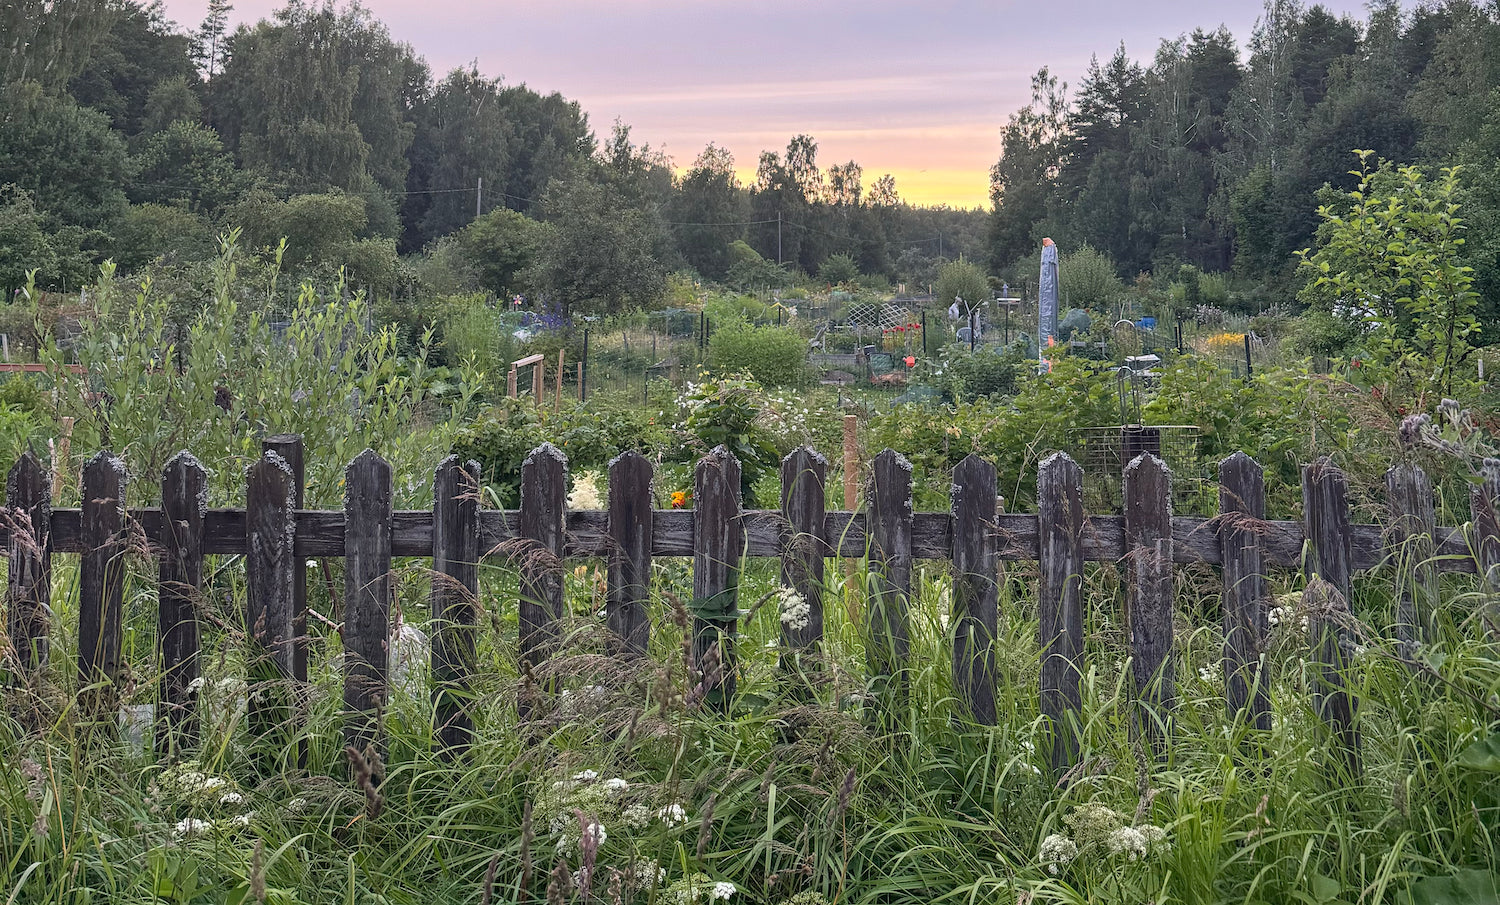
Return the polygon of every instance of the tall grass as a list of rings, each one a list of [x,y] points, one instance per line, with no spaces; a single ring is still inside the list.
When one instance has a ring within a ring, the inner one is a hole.
[[[776,565],[762,559],[747,565],[740,599],[755,613],[740,624],[741,692],[726,716],[705,705],[684,642],[691,575],[685,560],[656,564],[652,655],[636,663],[609,656],[598,564],[569,566],[566,654],[525,676],[515,660],[517,577],[505,566],[485,566],[473,748],[455,760],[433,753],[429,681],[423,673],[397,682],[386,716],[387,749],[376,764],[354,759],[342,748],[337,633],[316,630],[305,772],[284,751],[262,751],[244,729],[241,639],[233,627],[244,589],[231,562],[208,584],[204,663],[205,737],[175,765],[88,721],[72,706],[76,566],[58,560],[52,665],[38,686],[8,688],[0,744],[0,902],[323,902],[704,901],[731,888],[737,902],[1396,902],[1417,880],[1500,863],[1500,802],[1493,776],[1460,763],[1459,753],[1496,727],[1500,648],[1474,619],[1483,601],[1471,578],[1446,578],[1437,636],[1414,671],[1377,632],[1364,632],[1352,678],[1362,709],[1366,772],[1352,782],[1329,773],[1329,741],[1312,710],[1307,681],[1308,640],[1288,596],[1268,652],[1273,728],[1261,735],[1225,712],[1216,580],[1207,569],[1181,571],[1177,633],[1181,688],[1170,747],[1159,760],[1132,739],[1128,651],[1116,569],[1092,565],[1084,580],[1088,615],[1081,766],[1063,779],[1049,774],[1038,707],[1034,566],[1011,564],[1002,586],[998,660],[1000,725],[980,728],[966,722],[950,676],[952,577],[946,564],[919,565],[914,583],[911,666],[904,691],[873,695],[865,685],[861,600],[834,563],[825,599],[826,641],[812,701],[790,692],[777,668]],[[129,657],[137,671],[124,704],[153,700],[150,573],[143,562],[129,602]],[[415,562],[398,566],[402,619],[421,627],[428,574]],[[1359,580],[1355,611],[1375,626],[1389,622],[1389,581],[1371,576]],[[552,684],[558,691],[531,722],[517,723],[516,699]],[[1056,834],[1079,846],[1071,861],[1042,861],[1043,844]],[[1144,855],[1110,846],[1152,826],[1161,830]],[[333,610],[315,575],[313,606]],[[1281,594],[1301,587],[1301,576],[1285,575]]]

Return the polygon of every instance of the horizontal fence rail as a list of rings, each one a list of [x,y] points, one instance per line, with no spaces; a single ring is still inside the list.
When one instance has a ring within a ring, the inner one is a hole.
[[[295,510],[295,555],[337,557],[345,556],[345,513],[337,510]],[[1171,517],[1173,563],[1224,564],[1218,530],[1220,517]],[[1003,561],[1036,561],[1039,557],[1039,516],[1034,514],[997,514],[991,523],[999,543],[995,554]],[[1296,569],[1302,562],[1306,532],[1302,522],[1263,520],[1256,524],[1265,565]],[[651,510],[652,556],[693,557],[694,512],[690,510]],[[1126,554],[1125,516],[1088,515],[1084,519],[1082,557],[1087,562],[1120,562]],[[391,554],[400,557],[432,557],[434,516],[430,510],[395,510],[391,518]],[[566,557],[604,557],[610,547],[608,511],[567,511]],[[911,550],[914,559],[952,560],[954,547],[953,517],[950,513],[918,512],[913,515]],[[246,554],[246,509],[220,508],[206,511],[203,524],[203,554]],[[745,539],[744,556],[776,559],[784,554],[783,515],[777,510],[745,510],[741,515]],[[1349,524],[1352,569],[1364,571],[1385,566],[1401,549],[1390,541],[1390,527],[1371,524]],[[829,511],[824,514],[823,533],[838,548],[827,555],[857,558],[866,555],[866,515],[860,512]],[[1476,573],[1475,553],[1463,527],[1437,527],[1432,567],[1441,572]],[[519,536],[519,510],[480,510],[476,520],[481,557],[499,555],[502,544]],[[81,509],[68,508],[51,510],[52,553],[82,553],[88,550],[81,526]],[[165,521],[159,507],[128,509],[127,516],[153,545],[162,543]],[[0,530],[0,544],[7,541],[10,533]]]
[[[524,681],[518,708],[523,721],[543,712],[557,680],[532,683],[532,671],[560,651],[565,560],[598,557],[608,561],[606,619],[619,658],[640,657],[649,649],[652,557],[693,557],[692,656],[701,675],[701,701],[721,710],[732,705],[736,689],[739,574],[745,557],[780,558],[782,583],[802,610],[783,620],[778,659],[782,676],[806,693],[803,656],[816,654],[823,637],[825,558],[863,558],[870,568],[863,628],[870,688],[900,691],[908,680],[913,561],[946,560],[954,564],[953,672],[956,692],[976,724],[995,724],[997,593],[1006,562],[1037,562],[1038,703],[1050,730],[1050,763],[1063,776],[1079,762],[1084,661],[1083,562],[1122,565],[1135,734],[1161,757],[1171,744],[1177,696],[1174,641],[1175,563],[1209,563],[1222,571],[1225,696],[1229,715],[1255,730],[1270,728],[1265,661],[1271,567],[1303,569],[1310,579],[1303,601],[1313,614],[1312,687],[1315,709],[1333,734],[1333,770],[1360,773],[1359,701],[1350,689],[1349,612],[1354,571],[1389,571],[1399,596],[1393,637],[1408,651],[1429,633],[1439,572],[1477,572],[1490,593],[1500,593],[1500,461],[1486,460],[1471,493],[1471,522],[1461,527],[1435,526],[1430,479],[1413,463],[1398,464],[1387,473],[1389,524],[1351,524],[1345,475],[1326,458],[1303,468],[1304,522],[1265,520],[1263,471],[1241,452],[1220,466],[1220,516],[1172,517],[1170,468],[1147,452],[1123,467],[1124,516],[1088,515],[1083,505],[1083,469],[1061,452],[1040,463],[1037,514],[1003,513],[993,465],[972,455],[954,469],[950,512],[913,512],[912,466],[889,449],[870,461],[860,511],[826,511],[828,462],[810,447],[796,450],[782,462],[781,510],[741,510],[739,462],[721,446],[696,464],[693,511],[654,510],[650,460],[629,452],[610,463],[608,510],[567,511],[567,457],[546,443],[524,461],[519,510],[481,510],[478,465],[449,456],[434,471],[432,510],[394,512],[392,467],[368,449],[347,466],[344,510],[302,509],[305,471],[300,437],[280,436],[263,440],[263,455],[246,470],[246,508],[208,509],[205,470],[188,452],[171,459],[161,478],[161,508],[126,508],[131,486],[122,461],[102,451],[82,468],[82,508],[52,509],[52,475],[27,452],[9,473],[0,536],[8,563],[6,627],[18,677],[35,677],[49,662],[52,556],[81,553],[78,598],[79,711],[99,719],[131,672],[121,655],[125,555],[147,549],[159,562],[157,747],[166,752],[198,743],[199,613],[205,555],[244,554],[247,577],[244,613],[250,733],[265,740],[287,740],[305,716],[308,687],[306,558],[344,557],[342,648],[344,737],[353,752],[383,751],[383,716],[390,688],[394,557],[430,558],[434,745],[451,756],[471,743],[480,560],[493,556],[520,569],[518,650]],[[273,745],[304,766],[306,747]],[[858,500],[846,474],[846,506]]]

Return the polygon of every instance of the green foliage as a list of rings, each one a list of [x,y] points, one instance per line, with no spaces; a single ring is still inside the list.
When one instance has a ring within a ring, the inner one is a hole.
[[[1061,257],[1058,270],[1059,287],[1064,305],[1096,311],[1109,310],[1123,290],[1123,286],[1117,274],[1114,261],[1087,243]]]
[[[710,335],[708,353],[708,366],[721,376],[747,372],[757,383],[766,386],[797,386],[806,381],[807,342],[800,333],[790,327],[754,326],[741,322],[731,322],[728,326],[717,327]]]
[[[987,278],[982,268],[966,260],[956,260],[943,265],[939,272],[935,293],[935,297],[945,308],[953,303],[955,297],[962,298],[967,306],[974,306],[989,298],[991,294]]]
[[[159,475],[168,458],[184,449],[217,466],[211,482],[211,496],[220,501],[243,499],[242,468],[259,455],[260,436],[297,432],[305,437],[309,504],[337,506],[342,498],[343,467],[365,448],[374,448],[405,478],[396,489],[397,500],[420,501],[431,494],[419,479],[446,450],[454,419],[461,418],[469,400],[461,396],[449,406],[431,400],[425,348],[406,361],[397,360],[393,329],[372,327],[362,297],[348,298],[341,288],[326,296],[304,283],[280,331],[271,329],[265,308],[243,301],[257,298],[257,289],[238,276],[239,250],[230,239],[214,264],[212,293],[206,311],[183,327],[168,318],[174,300],[147,281],[133,288],[122,285],[109,264],[89,292],[96,314],[85,322],[76,346],[77,359],[87,370],[95,402],[65,394],[63,413],[77,416],[79,432],[121,456],[136,475]],[[156,485],[144,479],[133,498],[146,505]],[[54,348],[48,356],[59,367],[62,356]],[[74,443],[80,453],[91,445],[81,440]]]
[[[845,254],[833,254],[824,258],[818,269],[818,279],[825,284],[833,286],[855,282],[860,276],[859,268],[852,256]]]
[[[489,505],[514,508],[519,504],[521,468],[526,456],[544,441],[545,437],[534,406],[529,400],[517,398],[502,398],[492,405],[477,419],[461,428],[454,437],[453,451],[462,461],[475,460],[481,465],[481,480],[493,490],[494,498]]]
[[[949,344],[942,349],[934,366],[935,383],[947,397],[956,401],[972,401],[981,397],[1009,396],[1015,393],[1024,375],[1035,368],[1035,360],[1022,345],[1001,346],[992,344],[979,346],[972,352],[964,344]]]
[[[757,506],[756,486],[761,476],[778,468],[780,457],[768,433],[758,420],[764,401],[762,390],[754,381],[742,378],[729,377],[705,383],[691,389],[684,401],[688,411],[683,425],[695,444],[693,452],[702,455],[721,445],[735,455],[741,466],[741,488],[746,506]]]
[[[547,299],[569,313],[614,314],[632,307],[651,307],[666,290],[666,270],[655,255],[654,238],[658,229],[647,212],[630,204],[627,198],[614,188],[577,177],[552,184],[543,203],[544,224],[539,236],[536,255],[526,273],[527,282],[544,292]]]
[[[1323,205],[1317,252],[1304,255],[1303,267],[1308,276],[1304,298],[1340,316],[1365,319],[1372,328],[1364,343],[1373,353],[1367,379],[1388,381],[1390,392],[1399,400],[1418,408],[1430,408],[1465,380],[1461,370],[1471,353],[1479,325],[1474,313],[1478,294],[1472,289],[1473,269],[1462,261],[1464,221],[1460,216],[1458,172],[1448,167],[1433,181],[1414,165],[1396,169],[1386,160],[1373,170],[1368,163],[1372,152],[1360,151],[1359,185],[1345,197],[1346,210]]]
[[[541,230],[536,222],[516,211],[500,208],[475,220],[458,233],[457,242],[462,254],[468,256],[480,287],[503,299],[515,288],[518,276],[531,262],[536,253]]]
[[[737,240],[730,244],[728,251],[729,264],[725,279],[729,286],[744,291],[756,291],[766,288],[783,288],[791,285],[791,276],[784,268],[774,262],[765,259],[743,240]]]

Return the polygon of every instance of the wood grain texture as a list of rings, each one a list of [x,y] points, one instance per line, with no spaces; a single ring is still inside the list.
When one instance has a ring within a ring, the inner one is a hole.
[[[297,555],[305,557],[339,557],[345,555],[343,511],[304,510],[297,512]],[[1211,518],[1179,516],[1172,518],[1174,563],[1223,564],[1216,526]],[[1260,526],[1263,563],[1268,567],[1299,568],[1306,534],[1303,522],[1267,521]],[[1038,560],[1038,515],[1008,514],[996,517],[998,555],[1003,562]],[[653,557],[692,557],[693,515],[692,511],[653,510]],[[920,512],[913,515],[912,550],[914,559],[949,560],[952,552],[951,512]],[[607,510],[567,512],[568,556],[601,557],[607,556]],[[408,557],[432,556],[432,515],[430,510],[401,510],[393,513],[393,555]],[[1091,516],[1083,548],[1084,561],[1115,563],[1125,555],[1123,516]],[[244,509],[216,509],[209,512],[205,524],[205,554],[244,554]],[[830,511],[825,514],[825,535],[840,557],[859,558],[865,553],[865,512]],[[777,511],[751,510],[744,512],[745,556],[778,557],[782,516]],[[1365,571],[1383,566],[1389,558],[1384,525],[1350,525],[1352,568]],[[1473,552],[1463,527],[1438,527],[1436,568],[1440,572],[1476,572]],[[482,554],[500,556],[499,545],[516,536],[517,510],[481,510],[479,518]],[[53,552],[82,553],[79,509],[53,509],[51,519]],[[161,540],[161,514],[158,508],[140,508],[129,513],[151,541]]]
[[[1076,765],[1079,754],[1078,728],[1082,706],[1080,686],[1084,632],[1081,593],[1082,586],[1084,517],[1082,502],[1082,469],[1066,453],[1054,453],[1040,464],[1038,474],[1040,544],[1038,600],[1040,667],[1039,694],[1041,712],[1050,725],[1050,763],[1055,774],[1062,775]]]
[[[1171,498],[1171,474],[1164,461],[1146,452],[1129,462],[1123,470],[1123,494],[1127,541],[1126,620],[1130,637],[1132,671],[1137,699],[1137,729],[1161,757],[1170,739],[1176,689],[1173,638],[1174,580],[1170,502]]]
[[[6,633],[15,652],[17,666],[28,679],[37,676],[48,664],[50,651],[51,529],[52,476],[32,451],[26,450],[7,474],[7,506],[4,521],[9,528],[6,545],[8,561]]]
[[[1314,578],[1303,592],[1302,611],[1309,614],[1312,640],[1312,676],[1314,708],[1329,731],[1332,744],[1328,746],[1330,782],[1335,785],[1346,785],[1359,782],[1362,771],[1362,752],[1361,735],[1358,723],[1359,700],[1351,691],[1348,676],[1352,664],[1354,641],[1347,628],[1352,620],[1347,601],[1332,583],[1321,578]]]
[[[1500,459],[1487,458],[1482,463],[1480,472],[1481,482],[1471,487],[1471,516],[1475,533],[1472,562],[1476,562],[1478,570],[1490,589],[1491,594],[1500,594]],[[1500,616],[1492,610],[1492,617]]]
[[[1268,593],[1261,549],[1259,526],[1264,520],[1265,493],[1262,466],[1243,453],[1236,453],[1219,464],[1221,518],[1217,527],[1223,556],[1223,670],[1227,704],[1231,719],[1242,718],[1247,726],[1264,731],[1271,729],[1267,677],[1262,674],[1262,657],[1267,636]]]
[[[88,718],[113,717],[116,693],[125,679],[125,666],[121,657],[125,540],[124,494],[128,478],[124,464],[110,452],[103,450],[85,463],[82,475],[82,501],[80,533],[85,549],[80,566],[78,674],[82,710]]]
[[[1396,633],[1404,656],[1414,655],[1417,646],[1427,641],[1431,635],[1430,621],[1438,603],[1438,577],[1433,562],[1436,523],[1433,493],[1430,481],[1424,470],[1414,463],[1403,463],[1391,468],[1386,474],[1387,496],[1391,519],[1390,544],[1394,590],[1397,596]]]
[[[1347,498],[1347,481],[1343,472],[1325,456],[1302,469],[1302,483],[1306,536],[1310,543],[1311,561],[1307,570],[1309,574],[1315,573],[1333,586],[1347,606],[1349,599],[1353,565],[1352,546]]]
[[[245,624],[249,643],[246,653],[247,692],[249,697],[248,724],[252,735],[273,750],[284,749],[293,734],[296,692],[294,674],[296,635],[294,625],[296,574],[303,571],[294,553],[295,476],[289,464],[275,451],[267,451],[246,470],[247,535]]]
[[[514,546],[521,573],[519,606],[520,622],[519,652],[523,662],[534,668],[556,652],[563,609],[564,512],[567,492],[567,458],[561,451],[548,442],[532,451],[523,462],[518,542]]]
[[[783,518],[778,546],[784,553],[781,558],[781,583],[796,591],[808,606],[806,624],[798,628],[783,624],[781,642],[786,651],[815,651],[823,640],[824,618],[822,593],[826,558],[831,554],[824,533],[826,525],[826,490],[828,461],[809,445],[794,450],[783,459],[781,465],[781,514]]]
[[[654,469],[650,461],[637,452],[631,451],[620,455],[609,464],[607,612],[608,625],[622,652],[630,656],[645,656],[649,649],[650,629],[649,603],[654,522],[652,492]]]
[[[737,663],[735,647],[740,570],[745,528],[741,519],[741,466],[736,457],[721,445],[698,463],[695,474],[692,520],[694,556],[693,577],[694,659],[703,675],[703,698],[722,712],[730,707],[737,689]]]
[[[954,625],[952,664],[954,683],[973,721],[983,725],[996,725],[996,640],[998,628],[998,564],[994,526],[998,507],[997,472],[992,464],[971,454],[954,468],[950,500],[953,521]]]
[[[908,612],[910,599],[913,555],[912,465],[904,457],[889,448],[876,456],[871,466],[870,487],[867,496],[868,551],[870,594],[867,616],[869,622],[867,656],[871,677],[884,677],[894,680],[898,686],[905,686],[910,651]]]
[[[450,755],[464,751],[472,743],[473,723],[469,708],[472,698],[471,680],[475,670],[479,599],[478,565],[480,560],[478,522],[480,467],[476,461],[460,462],[457,456],[450,455],[440,463],[434,475],[433,542],[433,572],[430,599],[432,627],[431,661],[434,684],[434,747]]]
[[[156,738],[159,753],[170,756],[197,745],[198,724],[196,680],[200,677],[200,630],[197,612],[201,600],[204,520],[207,509],[207,472],[193,455],[181,451],[166,464],[162,475],[163,531],[159,554],[157,647],[160,666],[156,720]]]
[[[392,547],[391,539],[393,484],[392,466],[368,448],[345,468],[345,530],[344,673],[345,743],[363,753],[369,745],[383,753],[384,742],[381,716],[388,699]]]
[[[295,569],[292,601],[294,642],[292,668],[292,678],[302,688],[306,688],[309,678],[308,668],[307,573],[304,557],[298,555]],[[262,439],[262,452],[274,452],[282,458],[290,468],[293,478],[295,509],[300,510],[305,506],[306,473],[303,436],[299,434],[280,434]],[[299,763],[305,765],[306,753],[304,741],[299,752]],[[298,706],[300,711],[304,702],[299,701]],[[295,538],[295,523],[293,533]]]

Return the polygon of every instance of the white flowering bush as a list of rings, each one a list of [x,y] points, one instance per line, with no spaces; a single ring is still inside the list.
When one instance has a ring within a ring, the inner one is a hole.
[[[810,622],[811,608],[809,601],[792,587],[782,587],[777,592],[778,609],[780,614],[780,622],[787,629],[793,631],[800,631],[806,629]]]
[[[1049,875],[1057,876],[1079,858],[1107,857],[1125,863],[1142,862],[1153,856],[1165,854],[1171,848],[1166,829],[1148,824],[1133,824],[1121,813],[1098,802],[1087,802],[1074,808],[1062,821],[1072,834],[1054,833],[1044,838],[1039,848],[1038,860]]]

